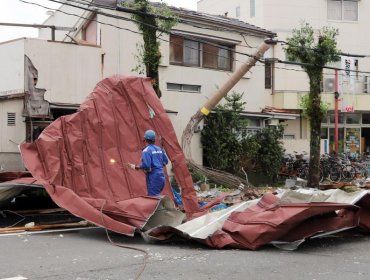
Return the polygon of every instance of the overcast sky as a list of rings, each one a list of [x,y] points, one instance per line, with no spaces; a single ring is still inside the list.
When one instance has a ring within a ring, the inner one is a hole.
[[[38,24],[42,24],[47,17],[46,13],[47,9],[22,2],[19,0],[0,0],[0,23],[15,23]],[[22,37],[36,37],[38,33],[37,29],[33,28],[9,27],[0,26],[0,42],[14,39]],[[187,9],[196,10],[196,4],[198,0],[164,0],[165,3],[172,6],[187,8]],[[47,0],[23,0],[26,2],[35,3],[54,9],[61,5]]]

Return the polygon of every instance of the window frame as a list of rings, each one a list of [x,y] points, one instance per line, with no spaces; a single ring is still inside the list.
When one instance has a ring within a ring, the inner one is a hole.
[[[201,85],[188,84],[184,84],[176,83],[167,82],[166,87],[167,91],[182,92],[197,93],[201,93]],[[197,87],[198,89],[199,90],[194,90],[184,89],[189,86]],[[174,85],[179,86],[179,89],[169,88],[169,85]]]
[[[170,51],[169,58],[170,65],[176,65],[192,67],[197,67],[205,69],[209,69],[225,71],[233,71],[233,64],[234,58],[232,49],[235,49],[235,45],[229,45],[216,42],[210,40],[207,42],[198,42],[194,40],[190,40],[182,37],[178,35],[170,35]],[[186,62],[185,51],[186,46],[185,45],[185,41],[197,42],[199,48],[198,63],[190,63]],[[223,55],[219,53],[227,51],[226,64],[219,57]],[[182,53],[180,47],[175,45],[182,44]],[[223,67],[224,64],[227,67]]]
[[[266,59],[265,62],[265,89],[272,89],[273,81],[273,73],[274,61],[270,61]]]
[[[359,14],[359,8],[358,4],[359,0],[328,0],[327,3],[327,19],[330,21],[335,21],[354,22],[358,22]],[[352,2],[356,3],[356,19],[347,19],[349,11],[347,10],[346,12],[345,2]],[[332,11],[330,10],[329,9],[330,2],[334,3],[336,2],[340,2],[340,18],[334,18],[333,15]],[[331,13],[330,15],[328,14]]]

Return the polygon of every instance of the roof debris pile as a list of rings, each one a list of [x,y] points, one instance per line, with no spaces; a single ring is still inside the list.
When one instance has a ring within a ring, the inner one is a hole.
[[[198,241],[214,248],[234,247],[234,248],[255,250],[267,244],[272,244],[282,249],[294,250],[307,239],[321,237],[354,229],[366,232],[370,232],[370,192],[365,190],[348,193],[338,189],[333,189],[324,191],[311,189],[302,189],[298,190],[285,190],[276,195],[267,192],[261,199],[245,201],[219,211],[210,213],[175,227],[162,226],[146,231],[147,239],[157,241],[169,239],[175,234],[187,239]]]
[[[59,118],[46,128],[35,142],[21,145],[21,152],[25,166],[44,187],[55,202],[75,215],[113,231],[132,236],[136,229],[143,229],[158,208],[164,208],[171,212],[176,212],[177,218],[171,220],[170,225],[182,222],[183,212],[173,210],[175,206],[171,199],[172,195],[168,180],[163,193],[166,197],[147,197],[145,173],[132,171],[126,167],[128,162],[138,162],[143,147],[142,134],[149,129],[154,129],[158,135],[159,142],[157,144],[163,146],[172,164],[176,180],[181,187],[183,206],[189,218],[208,207],[200,210],[186,161],[178,142],[172,125],[148,78],[128,77],[115,75],[100,82],[80,107],[79,112]],[[162,219],[159,224],[167,224],[168,221]]]
[[[302,185],[295,190],[287,188],[272,193],[272,189],[264,189],[253,188],[248,184],[239,184],[238,189],[228,193],[221,193],[216,189],[210,189],[206,181],[200,185],[197,193],[187,166],[187,162],[180,146],[170,120],[147,78],[125,77],[116,75],[101,81],[82,105],[77,113],[59,118],[46,128],[35,142],[21,145],[21,152],[25,165],[33,177],[25,177],[16,173],[15,180],[0,183],[4,201],[14,197],[26,187],[44,187],[47,192],[56,204],[78,217],[94,224],[125,235],[132,235],[139,229],[146,240],[168,240],[174,235],[200,242],[214,248],[223,248],[228,247],[254,250],[270,243],[285,249],[295,249],[305,240],[355,229],[370,232],[370,191],[357,188],[348,192],[338,189],[319,190],[306,188]],[[178,193],[172,190],[168,180],[161,197],[146,197],[146,183],[145,174],[127,168],[127,162],[136,162],[140,159],[143,146],[142,136],[147,129],[154,129],[158,135],[157,144],[163,147],[172,163],[176,182],[180,188]],[[77,226],[90,225],[83,221],[74,221],[66,225]],[[185,210],[188,221],[183,223],[185,214],[177,209],[173,200]],[[24,227],[39,229],[32,223],[28,222]],[[32,216],[34,213],[23,213]],[[295,181],[293,187],[299,185]]]
[[[42,185],[27,172],[0,172],[0,234],[29,232],[52,229],[71,228],[78,228],[90,226],[92,225],[71,214],[64,209],[57,207],[46,193]]]

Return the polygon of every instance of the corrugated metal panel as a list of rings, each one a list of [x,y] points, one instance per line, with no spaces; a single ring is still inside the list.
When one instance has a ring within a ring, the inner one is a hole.
[[[35,178],[42,183],[55,202],[72,213],[96,224],[124,234],[132,235],[137,227],[142,229],[163,200],[159,197],[147,197],[145,173],[138,171],[127,169],[127,162],[139,162],[143,145],[142,136],[147,129],[154,129],[163,146],[172,164],[177,183],[181,186],[184,206],[189,218],[200,211],[191,176],[188,170],[186,162],[172,125],[148,78],[125,77],[116,75],[101,81],[75,114],[61,117],[48,126],[34,143],[21,145],[21,151],[25,165]],[[173,197],[168,180],[162,194]],[[206,211],[208,207],[203,207],[201,211]]]

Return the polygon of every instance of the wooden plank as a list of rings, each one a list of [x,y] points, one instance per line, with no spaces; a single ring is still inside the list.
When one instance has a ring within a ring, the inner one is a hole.
[[[80,221],[82,222],[74,223],[65,223],[61,224],[45,225],[41,225],[18,227],[4,228],[0,228],[0,234],[5,233],[10,233],[28,231],[39,231],[47,229],[66,228],[80,227],[84,226],[88,226],[92,225],[89,222],[85,221]]]

